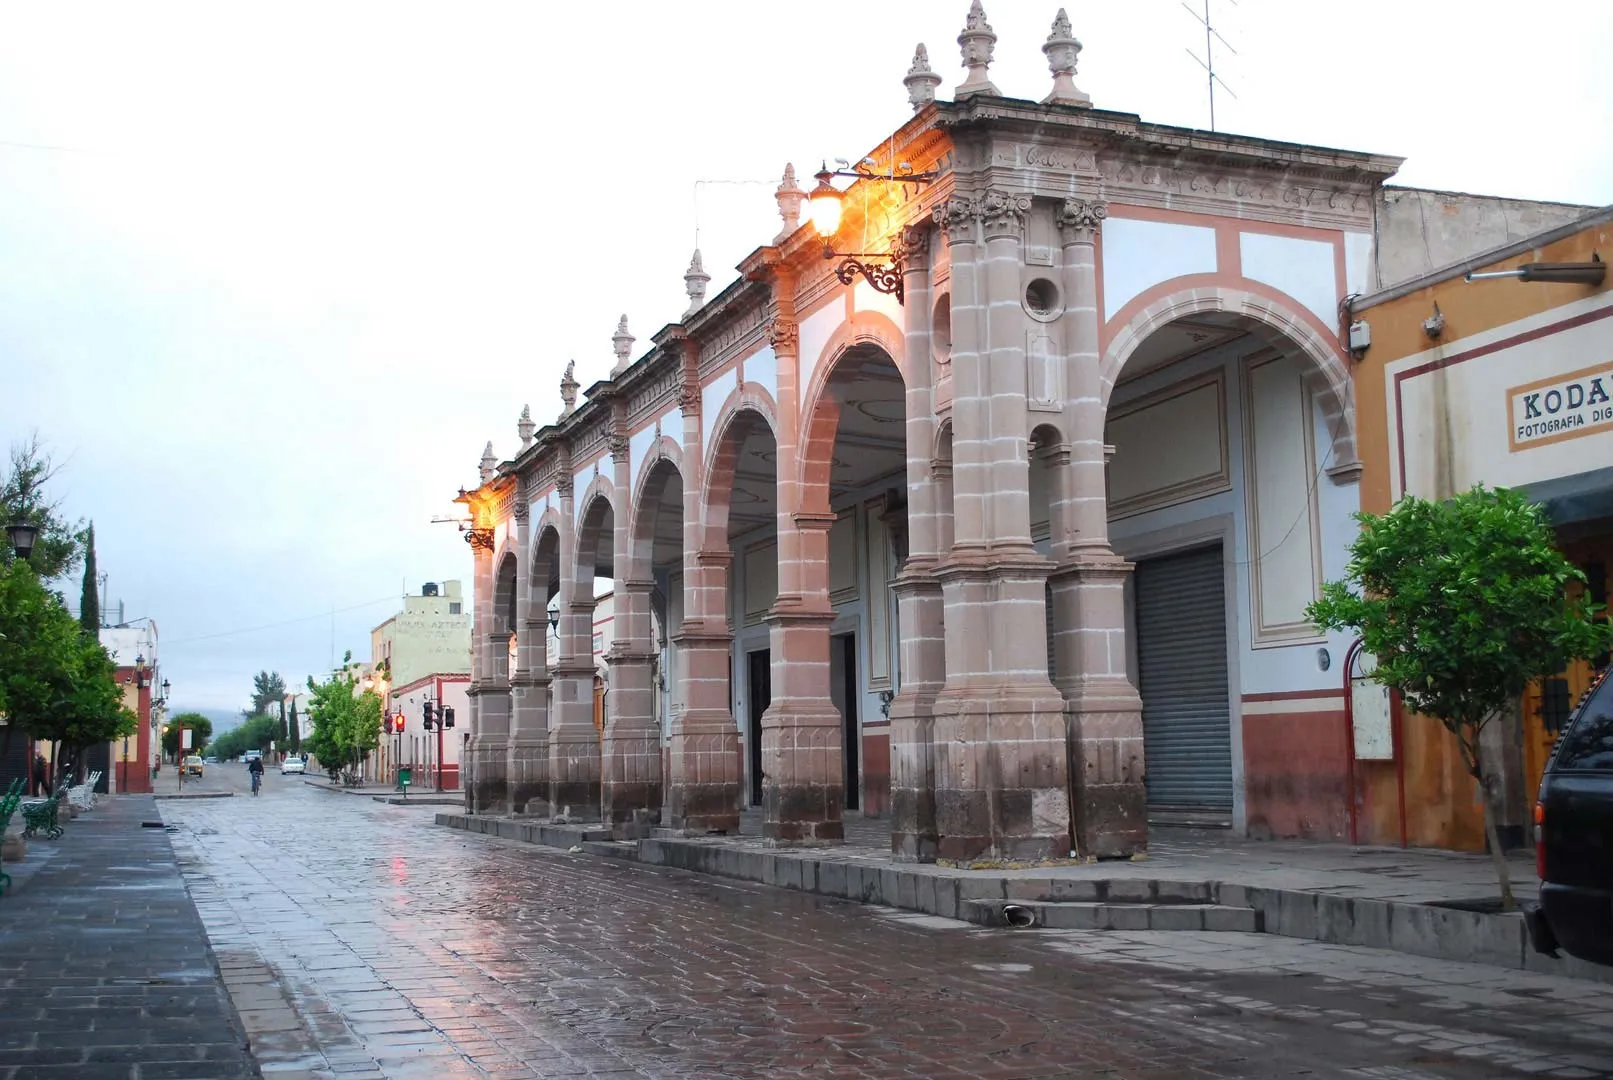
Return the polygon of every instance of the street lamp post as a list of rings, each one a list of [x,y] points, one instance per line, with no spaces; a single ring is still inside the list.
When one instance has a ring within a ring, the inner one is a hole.
[[[27,522],[19,521],[6,526],[8,539],[17,558],[25,562],[29,560],[37,538],[38,526]]]

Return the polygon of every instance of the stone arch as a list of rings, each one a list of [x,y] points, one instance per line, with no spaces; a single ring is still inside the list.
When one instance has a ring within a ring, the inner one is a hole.
[[[652,442],[639,465],[633,483],[631,503],[632,512],[636,520],[638,513],[638,508],[642,503],[645,490],[653,472],[663,461],[669,463],[682,478],[685,473],[684,459],[682,448],[676,440],[666,435],[660,435]]]
[[[867,323],[848,322],[826,348],[811,382],[797,469],[802,511],[827,514],[829,507],[831,471],[840,418],[840,404],[829,390],[834,374],[844,360],[858,350],[877,349],[896,370],[903,383],[903,420],[906,416],[906,392],[910,380],[899,359],[900,347],[894,352],[885,336],[875,331],[882,329],[895,332],[895,325],[887,317],[873,313],[858,313]]]
[[[1129,314],[1124,309],[1116,320],[1125,319],[1111,339],[1101,361],[1102,401],[1106,412],[1113,388],[1130,357],[1154,331],[1177,319],[1199,313],[1216,312],[1243,315],[1267,332],[1263,336],[1277,344],[1295,347],[1312,361],[1307,380],[1323,404],[1333,441],[1331,473],[1358,466],[1351,373],[1347,361],[1324,326],[1291,297],[1254,282],[1244,281],[1235,286],[1222,285],[1206,275],[1168,282],[1158,288],[1174,288],[1170,293],[1145,303]]]
[[[517,558],[515,553],[506,547],[498,558],[495,574],[492,633],[514,633],[516,629],[516,611],[518,584]]]
[[[701,477],[700,518],[701,550],[726,551],[728,546],[727,533],[734,475],[743,441],[728,438],[737,423],[759,421],[767,430],[777,446],[778,430],[777,414],[771,398],[764,390],[756,387],[759,397],[742,399],[740,390],[731,395],[720,411],[706,455],[706,466]]]
[[[802,415],[810,416],[832,374],[834,368],[846,352],[859,346],[872,345],[884,351],[902,375],[905,385],[911,385],[912,377],[906,366],[905,335],[902,329],[885,314],[873,311],[859,311],[838,326],[820,351],[812,370],[812,375],[802,399],[806,406]]]
[[[576,528],[580,546],[583,524],[595,502],[600,499],[604,499],[614,513],[618,510],[617,492],[611,479],[603,468],[597,476],[593,477],[585,489],[581,492],[574,505],[577,509]]]
[[[541,586],[542,592],[534,591],[536,607],[543,608],[549,600],[548,588],[557,585],[556,579],[561,548],[560,536],[563,519],[558,509],[551,507],[544,512],[537,524],[532,542],[528,586],[536,590]]]
[[[613,527],[617,512],[614,488],[603,474],[592,482],[579,503],[576,538],[577,582],[579,587],[588,586],[590,600],[594,573],[601,562],[614,561],[614,543],[613,528],[606,528],[607,516]],[[585,566],[592,567],[587,574],[582,573]]]
[[[664,453],[657,454],[652,450],[652,456],[647,457],[641,470],[631,505],[632,516],[629,545],[630,572],[624,576],[637,580],[646,580],[651,577],[656,536],[663,499],[669,483],[675,477],[681,488],[685,484],[681,454]]]

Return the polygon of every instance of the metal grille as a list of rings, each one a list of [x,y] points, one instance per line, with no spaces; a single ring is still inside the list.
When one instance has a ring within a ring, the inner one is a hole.
[[[1144,726],[1147,792],[1150,816],[1230,823],[1233,798],[1224,573],[1221,545],[1139,562],[1135,575],[1137,653]]]

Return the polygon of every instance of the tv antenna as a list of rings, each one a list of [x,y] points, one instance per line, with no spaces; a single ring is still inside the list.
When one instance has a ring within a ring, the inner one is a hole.
[[[1194,19],[1204,27],[1206,40],[1206,55],[1202,60],[1190,49],[1185,50],[1206,71],[1209,100],[1209,131],[1216,131],[1215,112],[1215,92],[1218,81],[1227,93],[1236,100],[1237,96],[1216,73],[1214,67],[1214,42],[1218,40],[1235,56],[1238,52],[1211,24],[1210,0],[1202,0],[1203,16],[1184,0],[1182,5]],[[1228,0],[1233,6],[1237,6],[1237,0]]]

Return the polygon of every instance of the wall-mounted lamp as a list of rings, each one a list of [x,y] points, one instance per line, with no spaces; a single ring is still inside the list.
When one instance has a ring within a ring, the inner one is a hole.
[[[896,696],[894,692],[890,690],[882,690],[879,695],[881,711],[882,715],[888,719],[890,707]]]
[[[895,165],[885,174],[875,171],[873,159],[864,158],[855,168],[828,170],[826,161],[816,175],[817,185],[809,194],[809,214],[816,230],[825,243],[824,259],[842,258],[842,262],[835,272],[837,278],[848,287],[860,273],[876,291],[894,295],[899,303],[905,303],[901,258],[897,251],[885,256],[868,253],[836,252],[832,242],[840,226],[845,194],[831,184],[832,177],[841,176],[862,180],[923,185],[939,177],[939,172],[914,172],[906,162]],[[864,261],[889,257],[889,263]]]
[[[1573,283],[1597,286],[1604,282],[1607,266],[1594,251],[1592,261],[1576,263],[1530,263],[1511,270],[1467,273],[1464,280],[1469,283],[1481,280],[1512,278],[1528,282]]]
[[[559,620],[559,613],[558,609],[548,609],[547,613],[548,617],[548,621],[551,632],[557,633],[557,629]]]
[[[1437,340],[1442,334],[1445,328],[1445,319],[1437,303],[1433,307],[1433,314],[1423,321],[1422,327],[1425,334],[1430,340]]]

